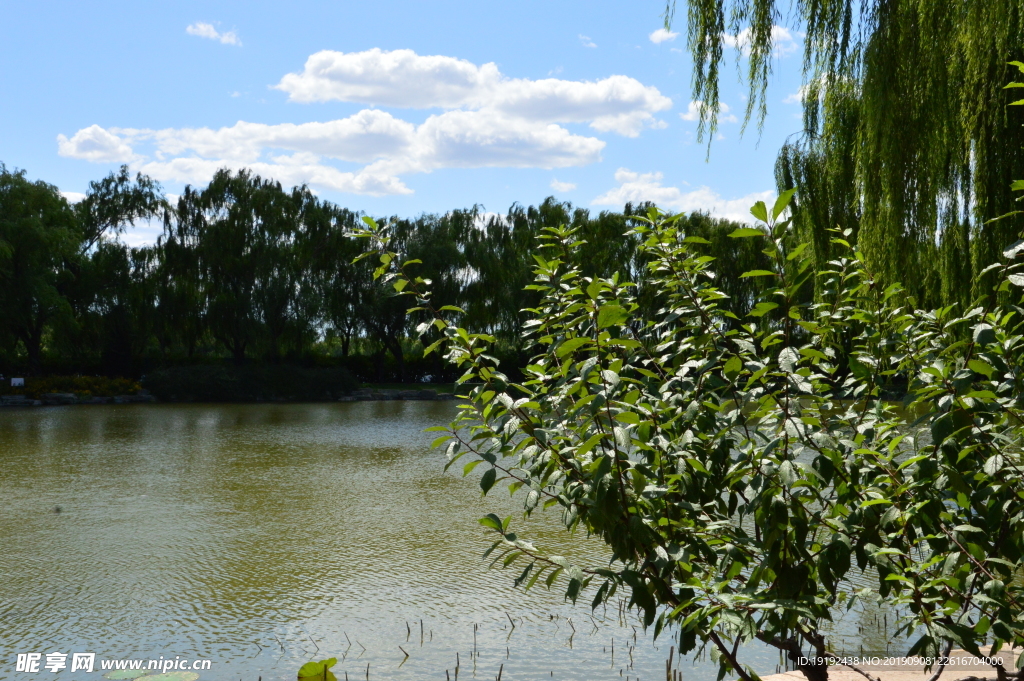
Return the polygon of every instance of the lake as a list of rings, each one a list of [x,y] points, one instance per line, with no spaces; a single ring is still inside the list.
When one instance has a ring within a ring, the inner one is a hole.
[[[564,536],[556,514],[522,523],[520,502],[497,490],[482,499],[475,478],[443,471],[444,458],[424,428],[447,423],[457,411],[453,402],[363,402],[326,404],[192,405],[120,405],[0,410],[0,509],[0,649],[4,654],[0,678],[100,679],[99,661],[127,659],[210,660],[199,680],[293,679],[303,662],[338,656],[337,679],[372,679],[454,679],[457,662],[461,679],[639,679],[664,679],[671,636],[654,641],[613,605],[591,614],[586,593],[577,607],[563,602],[561,589],[513,589],[518,570],[489,569],[481,554],[491,543],[476,519],[489,512],[518,513],[514,525],[542,548],[598,562],[603,554],[601,543]],[[67,668],[33,675],[15,672],[17,653],[67,654]],[[716,676],[711,661],[682,661],[686,679],[709,681]],[[778,653],[753,648],[746,657],[763,673],[774,672]],[[70,673],[72,652],[95,653],[96,671]]]

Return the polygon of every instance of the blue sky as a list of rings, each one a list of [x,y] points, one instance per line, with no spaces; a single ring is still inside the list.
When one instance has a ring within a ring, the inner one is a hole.
[[[305,182],[323,198],[369,214],[409,216],[477,205],[501,213],[514,202],[534,205],[550,195],[593,210],[620,209],[625,200],[653,200],[671,210],[703,210],[738,219],[752,202],[774,192],[773,165],[780,144],[799,129],[800,32],[780,26],[764,132],[753,123],[739,136],[747,88],[739,79],[743,42],[728,36],[721,98],[728,107],[707,160],[705,144],[697,142],[684,11],[672,27],[679,35],[652,34],[661,27],[662,0],[542,2],[379,2],[248,2],[106,3],[1,2],[4,18],[0,26],[0,161],[58,186],[72,198],[123,162],[156,178],[172,196],[188,184],[203,185],[217,167],[249,167],[288,186]],[[128,234],[129,243],[153,239],[151,228]]]

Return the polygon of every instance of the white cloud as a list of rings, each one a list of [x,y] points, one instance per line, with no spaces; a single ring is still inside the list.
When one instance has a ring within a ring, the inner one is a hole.
[[[564,124],[586,124],[598,132],[635,137],[645,128],[666,127],[654,114],[671,107],[672,102],[655,88],[618,74],[596,81],[574,81],[552,78],[538,80],[507,78],[492,64],[479,65],[447,56],[421,56],[410,50],[385,51],[374,49],[357,53],[322,51],[309,57],[302,72],[286,74],[276,86],[296,102],[342,101],[424,109],[442,109],[419,123],[408,122],[384,110],[366,108],[344,119],[296,124],[266,124],[243,121],[221,128],[169,128],[160,130],[92,127],[78,131],[72,139],[58,138],[61,155],[97,161],[129,161],[158,180],[197,183],[206,182],[219,167],[246,167],[287,184],[304,182],[341,191],[379,195],[410,193],[401,176],[447,168],[511,167],[548,169],[581,166],[599,161],[606,143],[599,138],[570,131]],[[334,167],[337,163],[354,165],[348,168]]]
[[[663,186],[663,174],[659,172],[642,174],[621,167],[614,175],[618,186],[596,198],[591,204],[620,207],[629,202],[636,203],[651,201],[660,207],[687,213],[697,211],[706,212],[713,216],[741,222],[754,222],[749,209],[757,201],[770,202],[774,197],[774,191],[757,192],[735,199],[725,199],[706,185],[692,191],[684,192],[675,186]]]
[[[562,193],[568,192],[576,189],[577,185],[573,183],[566,182],[562,182],[556,179],[552,179],[549,187],[557,192]]]
[[[136,157],[131,147],[126,141],[99,126],[94,124],[77,132],[69,139],[62,134],[57,136],[58,146],[58,152],[61,156],[86,160],[93,162],[122,163],[134,161]]]
[[[474,227],[480,230],[484,230],[490,222],[494,221],[510,227],[510,224],[507,215],[494,212],[485,211],[477,213],[473,223]]]
[[[703,101],[697,100],[690,102],[686,113],[681,113],[679,117],[683,120],[693,122],[699,121],[706,107]],[[735,115],[730,113],[731,109],[726,103],[719,102],[719,122],[732,123],[737,123],[738,119]]]
[[[130,247],[138,247],[154,245],[163,233],[163,223],[162,219],[154,219],[150,220],[138,220],[134,226],[128,226],[126,230],[123,234],[119,235],[118,239]],[[176,200],[171,204],[176,206]]]
[[[589,36],[586,36],[582,34],[579,34],[578,37],[579,40],[582,45],[589,48],[595,48],[598,46],[592,40]]]
[[[490,63],[478,66],[468,61],[446,56],[421,56],[408,49],[385,51],[374,48],[363,52],[347,53],[326,50],[315,53],[307,59],[302,73],[289,73],[274,87],[288,93],[290,100],[301,102],[320,102],[334,100],[389,106],[420,108],[457,108],[471,103],[482,92],[489,92],[491,85],[501,80],[497,65]]]
[[[540,124],[481,111],[451,111],[430,117],[418,126],[377,110],[365,109],[348,118],[320,123],[266,125],[244,122],[218,129],[198,128],[152,130],[91,128],[81,131],[70,141],[62,140],[61,154],[80,136],[115,140],[138,164],[139,170],[161,181],[201,183],[209,180],[218,168],[248,168],[286,184],[306,183],[345,192],[374,195],[405,194],[412,192],[398,176],[455,167],[467,168],[482,167],[556,168],[585,165],[598,161],[606,143],[598,139],[574,134],[556,124]],[[325,158],[366,165],[349,173],[325,163]],[[151,157],[144,161],[128,144],[153,146]],[[96,154],[76,157],[98,160]]]
[[[139,171],[161,181],[171,181],[185,183],[200,183],[208,181],[216,171],[222,168],[237,170],[244,168],[263,177],[272,178],[287,186],[306,183],[343,192],[376,196],[412,193],[399,178],[364,171],[356,172],[344,172],[336,168],[315,162],[312,158],[276,156],[269,162],[242,163],[223,159],[204,159],[193,157],[184,157],[166,161],[153,161],[138,166]]]
[[[223,33],[218,32],[212,24],[204,22],[196,22],[186,27],[186,32],[191,35],[219,41],[223,44],[241,46],[242,44],[235,31],[230,31]]]
[[[573,81],[551,78],[536,80],[508,78],[492,62],[479,66],[468,61],[445,56],[421,56],[410,50],[383,51],[376,48],[356,53],[321,51],[309,57],[302,72],[286,74],[275,87],[288,93],[290,100],[301,102],[319,102],[335,100],[394,107],[484,110],[507,116],[548,123],[587,122],[597,130],[635,136],[646,126],[658,127],[654,114],[671,107],[672,101],[654,88],[627,76],[615,75],[596,81]]]
[[[826,73],[808,83],[803,84],[796,92],[790,94],[784,98],[783,103],[792,104],[800,104],[805,100],[809,91],[814,87],[817,91],[817,97],[823,98],[832,82]]]
[[[802,38],[802,34],[792,32],[788,29],[774,24],[771,30],[772,55],[776,57],[783,57],[796,52],[799,48],[798,40]],[[727,46],[741,51],[744,55],[749,56],[750,52],[751,34],[750,28],[746,28],[736,35],[722,34],[722,41]]]
[[[807,86],[804,85],[799,88],[797,92],[790,94],[784,98],[783,103],[792,104],[798,104],[802,103],[806,95],[807,90]]]
[[[312,153],[352,162],[369,162],[384,156],[400,155],[407,152],[412,143],[416,128],[413,124],[397,119],[382,111],[367,109],[359,112],[348,118],[326,122],[270,125],[240,121],[233,126],[218,129],[200,128],[169,129],[154,131],[132,131],[117,129],[112,131],[139,139],[150,138],[155,141],[157,156],[179,156],[191,151],[205,158],[220,158],[241,162],[254,162],[259,159],[264,150],[269,148]]]
[[[574,135],[564,128],[554,124],[539,125],[519,119],[496,116],[488,112],[454,111],[428,118],[417,130],[417,138],[413,156],[417,159],[415,167],[423,163],[428,171],[438,167],[533,167],[548,168],[578,166],[596,162],[606,143],[595,138]],[[409,161],[399,159],[394,162],[400,167]]]
[[[60,192],[69,203],[74,204],[79,202],[84,199],[86,195],[84,193],[68,191],[62,191]]]
[[[657,44],[668,41],[674,41],[679,34],[676,32],[672,32],[663,27],[656,30],[649,34],[649,40],[654,43]]]

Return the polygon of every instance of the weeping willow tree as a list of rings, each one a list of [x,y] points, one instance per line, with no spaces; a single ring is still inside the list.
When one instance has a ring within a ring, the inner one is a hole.
[[[1006,106],[1012,100],[1004,88],[1017,71],[1007,63],[1024,54],[1024,0],[803,0],[785,7],[773,0],[687,0],[689,45],[694,61],[694,99],[704,102],[701,132],[707,136],[716,130],[724,34],[738,36],[748,52],[746,78],[750,88],[745,120],[762,122],[767,111],[766,88],[772,65],[773,29],[782,19],[782,11],[806,34],[804,47],[803,130],[781,149],[775,173],[781,190],[799,186],[801,200],[795,208],[795,224],[814,245],[819,266],[830,257],[829,228],[852,229],[870,265],[882,280],[902,281],[921,306],[965,302],[987,287],[977,276],[1022,230],[1024,219],[1019,215],[988,223],[1014,207],[1011,182],[1024,176],[1024,109]],[[673,20],[675,1],[669,0],[666,22]]]

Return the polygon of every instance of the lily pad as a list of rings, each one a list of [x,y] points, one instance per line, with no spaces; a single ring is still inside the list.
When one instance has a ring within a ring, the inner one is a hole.
[[[135,679],[149,674],[150,672],[146,670],[135,670],[125,669],[123,670],[117,670],[111,671],[103,675],[105,679],[116,680]]]
[[[337,681],[336,676],[328,670],[337,663],[337,658],[332,658],[318,662],[308,662],[301,667],[298,673],[298,681]]]
[[[163,673],[142,677],[145,681],[196,681],[199,677],[199,673],[188,671],[174,671],[172,672]]]

